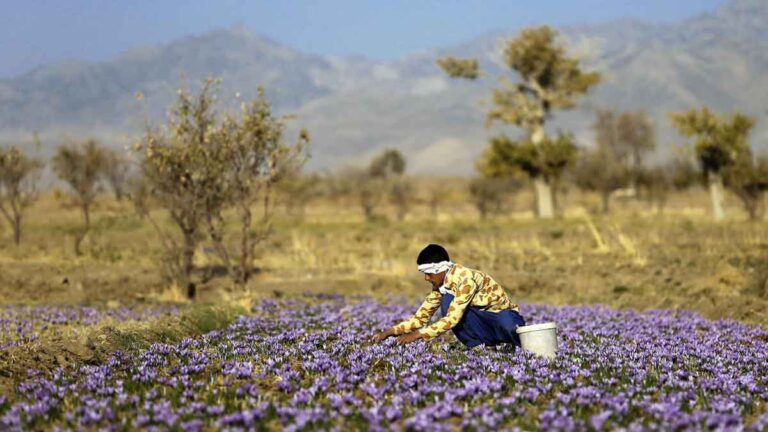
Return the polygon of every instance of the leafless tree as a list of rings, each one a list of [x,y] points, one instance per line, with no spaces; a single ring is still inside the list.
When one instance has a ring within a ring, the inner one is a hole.
[[[97,196],[100,179],[103,175],[107,159],[104,149],[93,138],[80,143],[63,145],[58,148],[57,153],[53,159],[53,170],[60,179],[67,183],[71,191],[70,195],[72,204],[79,208],[83,217],[83,226],[75,232],[74,249],[76,255],[82,255],[81,243],[91,228],[91,208]]]
[[[21,244],[22,222],[25,210],[37,199],[36,183],[43,165],[41,161],[29,157],[16,147],[0,148],[0,211],[12,228],[14,241],[17,246]]]

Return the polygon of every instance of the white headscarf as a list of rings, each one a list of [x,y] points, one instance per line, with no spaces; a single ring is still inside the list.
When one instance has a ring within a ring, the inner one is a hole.
[[[429,274],[435,274],[450,270],[453,267],[454,263],[450,261],[444,261],[436,263],[429,263],[418,265],[418,271]],[[439,287],[440,294],[453,294],[445,287],[445,283]]]
[[[427,263],[418,265],[418,271],[429,274],[435,274],[450,270],[453,267],[454,263],[450,261],[443,261],[436,263]]]

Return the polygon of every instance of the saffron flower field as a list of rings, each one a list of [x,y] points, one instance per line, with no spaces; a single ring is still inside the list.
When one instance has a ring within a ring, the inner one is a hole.
[[[520,350],[478,348],[468,351],[450,337],[398,347],[392,338],[378,345],[370,343],[369,335],[406,317],[416,309],[414,305],[379,304],[369,299],[334,296],[309,296],[296,300],[263,301],[224,330],[174,344],[156,344],[138,353],[117,352],[104,364],[82,365],[45,374],[30,370],[28,379],[12,394],[0,396],[0,430],[47,429],[246,430],[284,429],[453,430],[543,429],[552,430],[765,430],[768,426],[768,331],[733,321],[708,321],[691,312],[669,311],[638,312],[597,307],[548,307],[523,304],[522,311],[529,323],[557,321],[559,356],[550,361]]]

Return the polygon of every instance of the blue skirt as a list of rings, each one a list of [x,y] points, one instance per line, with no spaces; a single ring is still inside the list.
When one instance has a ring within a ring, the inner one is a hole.
[[[492,346],[504,343],[510,343],[516,346],[520,346],[520,339],[516,332],[516,327],[525,325],[525,320],[519,313],[511,309],[498,312],[485,311],[475,307],[468,306],[459,322],[452,329],[457,339],[470,348],[481,344]],[[454,298],[453,294],[443,294],[441,300],[441,312],[444,317],[450,305]]]

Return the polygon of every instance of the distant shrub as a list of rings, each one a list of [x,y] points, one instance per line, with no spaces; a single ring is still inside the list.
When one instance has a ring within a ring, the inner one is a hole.
[[[598,192],[601,198],[603,213],[608,213],[610,209],[610,200],[613,193],[629,184],[630,174],[628,167],[619,159],[617,154],[610,148],[601,146],[597,148],[583,151],[574,169],[574,176],[576,184],[583,189]]]
[[[10,225],[13,232],[14,243],[18,246],[21,242],[22,228],[22,222],[25,210],[36,200],[37,196],[36,184],[43,165],[41,161],[29,157],[16,147],[0,148],[0,212]]]
[[[129,170],[130,166],[126,157],[111,149],[105,149],[105,163],[103,173],[104,180],[108,183],[118,201],[123,199],[126,193],[126,189],[128,181]]]
[[[369,165],[368,170],[370,176],[376,178],[387,178],[404,174],[406,166],[406,162],[404,157],[398,150],[392,149],[388,149],[372,160]]]
[[[502,213],[506,198],[514,189],[517,184],[509,180],[494,178],[487,178],[482,177],[472,179],[469,184],[469,191],[472,202],[483,220],[492,215]]]
[[[70,191],[70,203],[80,209],[83,217],[83,226],[75,233],[74,250],[76,255],[82,255],[81,244],[91,227],[91,208],[96,198],[104,171],[107,165],[107,154],[103,147],[95,140],[90,139],[80,143],[61,145],[53,159],[53,170],[59,178],[68,184]]]
[[[406,161],[404,157],[398,150],[392,149],[387,149],[381,154],[373,159],[368,166],[368,170],[369,176],[373,179],[372,186],[382,188],[382,192],[388,196],[389,202],[396,208],[396,218],[400,221],[404,220],[410,210],[414,197],[413,190],[408,181],[403,178],[406,167]],[[371,214],[366,213],[366,218],[370,220]]]
[[[768,190],[768,158],[764,157],[753,158],[750,153],[745,152],[736,159],[736,161],[724,170],[724,180],[725,186],[739,198],[750,220],[757,220],[764,214],[764,195],[766,190]]]
[[[277,186],[278,199],[282,200],[288,214],[299,219],[303,218],[308,204],[309,204],[322,193],[321,181],[318,175],[314,174],[310,175],[303,175],[297,172],[285,177]]]

